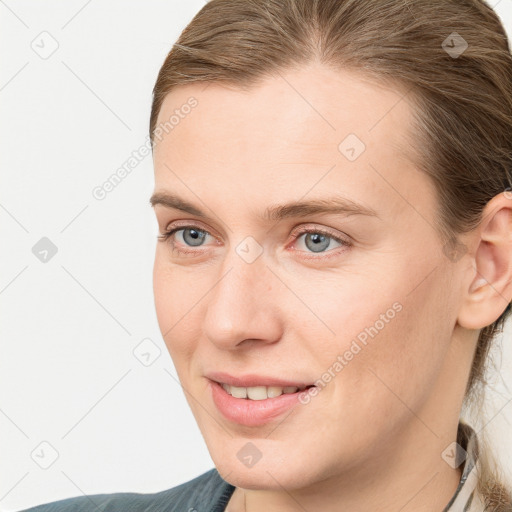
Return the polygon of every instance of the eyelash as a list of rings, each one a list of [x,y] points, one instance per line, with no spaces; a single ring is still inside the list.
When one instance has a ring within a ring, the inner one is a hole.
[[[294,236],[294,241],[298,239],[302,235],[310,233],[323,235],[341,244],[343,246],[330,249],[324,252],[314,253],[315,252],[307,253],[309,256],[300,256],[305,259],[327,259],[340,253],[335,249],[345,250],[352,245],[349,240],[335,236],[327,230],[320,228],[303,228],[292,232]],[[160,241],[165,242],[169,241],[173,234],[181,230],[192,229],[213,236],[209,231],[194,225],[180,225],[164,232],[157,237]],[[175,251],[181,255],[197,255],[198,251],[193,249],[191,250],[184,250],[178,247],[172,240],[170,244],[174,252]],[[295,252],[306,252],[304,251],[298,250]]]

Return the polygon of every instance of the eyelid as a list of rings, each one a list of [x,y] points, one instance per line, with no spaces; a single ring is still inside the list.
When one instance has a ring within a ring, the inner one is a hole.
[[[195,221],[177,221],[169,223],[165,228],[164,232],[162,235],[167,233],[167,234],[171,231],[177,231],[180,229],[186,229],[186,228],[199,230],[213,237],[217,240],[220,238],[216,235],[209,229],[203,226],[202,226],[200,222],[193,220]]]
[[[317,225],[311,223],[305,225],[303,224],[294,228],[290,234],[293,240],[297,240],[298,236],[297,235],[301,236],[306,233],[319,233],[325,235],[342,244],[347,245],[351,243],[350,239],[347,235],[343,235],[339,234],[328,228],[324,227],[320,227]]]

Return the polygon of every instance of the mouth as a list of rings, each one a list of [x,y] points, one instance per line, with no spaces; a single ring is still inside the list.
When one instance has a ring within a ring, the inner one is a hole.
[[[236,378],[223,374],[208,377],[212,401],[224,418],[235,424],[254,427],[263,425],[277,419],[288,411],[301,403],[300,399],[301,393],[307,393],[308,389],[316,387],[314,385],[301,382],[293,382],[253,376],[249,376],[241,378]]]
[[[311,385],[301,387],[297,386],[265,386],[265,385],[245,387],[229,385],[228,383],[219,383],[226,392],[227,393],[235,398],[251,400],[264,400],[278,397],[284,394],[293,394],[301,392],[314,386]]]

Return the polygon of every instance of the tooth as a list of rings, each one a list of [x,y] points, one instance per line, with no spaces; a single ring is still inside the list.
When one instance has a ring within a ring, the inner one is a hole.
[[[225,391],[229,394],[231,394],[230,389],[231,386],[227,384],[223,383],[222,382],[222,386]]]
[[[248,387],[247,390],[247,394],[249,399],[256,400],[262,400],[267,399],[267,390],[266,386],[257,386],[253,387]]]
[[[283,393],[288,394],[297,392],[299,388],[294,386],[283,387]]]
[[[283,392],[283,388],[281,387],[274,386],[270,386],[267,388],[267,392],[268,398],[271,398],[280,396]]]
[[[241,387],[231,386],[231,395],[236,398],[246,398],[247,396],[247,388],[243,387]]]

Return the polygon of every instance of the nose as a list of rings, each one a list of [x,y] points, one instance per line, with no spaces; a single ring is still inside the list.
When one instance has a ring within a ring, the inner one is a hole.
[[[232,254],[224,260],[221,277],[217,282],[207,297],[206,315],[204,319],[203,328],[204,335],[216,346],[224,350],[240,349],[258,344],[269,344],[274,343],[282,337],[283,329],[283,320],[279,303],[279,298],[276,294],[278,289],[275,275],[267,268],[263,256],[251,263],[246,263],[234,250]]]

